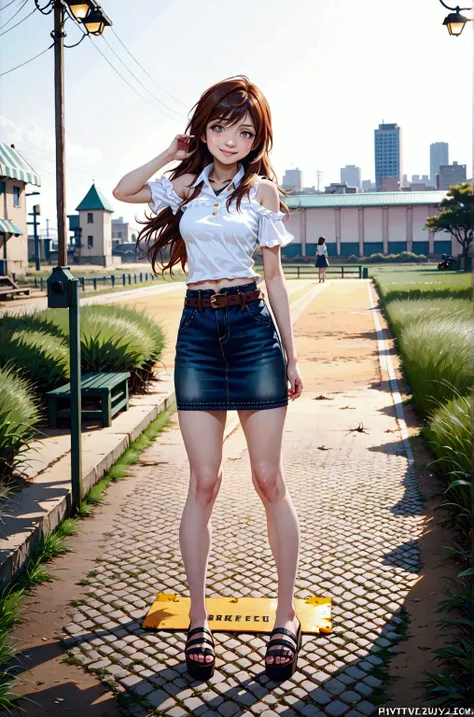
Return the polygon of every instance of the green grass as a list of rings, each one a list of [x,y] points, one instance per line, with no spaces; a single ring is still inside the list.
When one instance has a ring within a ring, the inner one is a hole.
[[[474,517],[471,502],[472,480],[472,408],[470,398],[472,379],[472,294],[471,277],[467,274],[437,272],[434,268],[414,268],[409,271],[395,271],[388,269],[375,271],[375,279],[390,326],[395,336],[416,407],[424,423],[422,434],[435,457],[432,463],[445,485],[444,500],[439,507],[448,512],[448,519],[444,523],[454,525],[457,531],[456,545],[449,547],[443,560],[455,560],[459,571],[453,589],[447,592],[439,608],[449,611],[449,617],[437,622],[452,638],[452,644],[433,651],[441,667],[438,672],[424,672],[426,679],[419,683],[425,690],[424,697],[434,706],[464,705],[472,702],[471,687],[473,665],[471,640],[474,627],[470,605],[472,598],[471,580],[474,573],[474,557],[472,551],[472,526]],[[466,588],[471,591],[466,599]]]
[[[400,332],[399,339],[400,352],[417,408],[423,418],[429,418],[432,412],[439,406],[458,395],[464,395],[469,392],[472,381],[472,356],[473,334],[472,323],[459,318],[449,321],[435,320],[419,321],[409,325]]]
[[[436,299],[454,298],[459,299],[473,299],[472,279],[470,273],[442,272],[433,267],[415,267],[407,270],[405,266],[401,269],[390,267],[372,267],[371,273],[383,297],[384,304],[387,305],[395,300]]]
[[[36,436],[36,425],[40,418],[39,405],[34,393],[34,388],[31,382],[17,374],[12,366],[0,367],[0,500],[4,499],[8,492],[8,483],[14,472],[24,465],[24,455]]]
[[[443,321],[448,323],[452,320],[462,319],[466,321],[470,321],[472,316],[472,307],[470,302],[463,299],[448,297],[450,298],[438,299],[421,298],[415,299],[396,299],[390,302],[389,309],[391,328],[396,335],[399,335],[403,329],[416,323],[426,323],[430,321],[438,320]]]

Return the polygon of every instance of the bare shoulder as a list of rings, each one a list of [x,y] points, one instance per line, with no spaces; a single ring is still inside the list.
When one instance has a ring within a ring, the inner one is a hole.
[[[182,199],[186,199],[188,197],[192,183],[195,181],[197,175],[192,173],[186,173],[172,180],[173,186],[176,192]]]
[[[260,204],[274,212],[279,212],[280,200],[277,185],[272,180],[265,178],[260,178],[256,199]]]

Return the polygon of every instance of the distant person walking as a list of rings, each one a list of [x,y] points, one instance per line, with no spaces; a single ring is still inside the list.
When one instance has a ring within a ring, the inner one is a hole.
[[[322,236],[318,238],[318,243],[316,249],[316,260],[315,265],[319,270],[319,282],[325,282],[326,278],[326,269],[329,265],[327,248],[326,243],[326,238]]]

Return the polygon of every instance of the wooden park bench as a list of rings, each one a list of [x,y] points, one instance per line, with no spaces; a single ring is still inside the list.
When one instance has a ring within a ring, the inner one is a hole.
[[[111,426],[113,417],[122,409],[128,410],[129,401],[128,386],[129,372],[91,372],[83,375],[81,379],[81,398],[99,398],[101,407],[97,409],[86,408],[81,411],[82,419],[100,418],[103,426]],[[59,418],[70,418],[70,383],[48,392],[47,391],[48,409],[48,426],[56,429]],[[61,403],[63,407],[59,408]]]
[[[0,299],[5,298],[10,295],[21,294],[28,296],[31,290],[20,287],[10,276],[6,275],[0,275]]]

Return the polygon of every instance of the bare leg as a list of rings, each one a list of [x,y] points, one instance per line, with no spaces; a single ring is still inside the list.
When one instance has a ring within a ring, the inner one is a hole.
[[[239,416],[247,442],[252,470],[252,478],[258,494],[262,500],[266,512],[268,535],[278,574],[278,602],[274,626],[283,627],[292,631],[296,634],[298,623],[295,610],[294,593],[299,554],[300,538],[298,519],[284,480],[281,461],[281,451],[286,407],[254,411],[239,411]],[[291,655],[288,651],[288,657],[276,657],[276,664],[284,663],[291,659]],[[267,663],[273,663],[274,657],[267,657]]]
[[[205,602],[205,587],[208,559],[212,537],[211,514],[222,480],[222,458],[223,440],[226,418],[226,411],[178,411],[179,422],[188,457],[190,468],[190,480],[187,500],[183,511],[179,534],[181,550],[190,592],[190,629],[199,626],[209,627]],[[204,656],[193,654],[191,658],[204,662]],[[204,636],[204,633],[197,633],[192,639]],[[207,654],[206,661],[211,662],[213,658]]]

